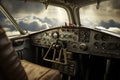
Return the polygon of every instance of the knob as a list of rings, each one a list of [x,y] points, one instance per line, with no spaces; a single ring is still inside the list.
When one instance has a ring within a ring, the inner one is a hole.
[[[55,39],[59,38],[59,33],[57,32],[53,32],[52,35],[53,38]]]
[[[77,47],[77,45],[74,44],[73,47],[75,50]]]
[[[85,43],[81,43],[80,46],[80,50],[81,48],[84,52],[87,48],[87,45]]]

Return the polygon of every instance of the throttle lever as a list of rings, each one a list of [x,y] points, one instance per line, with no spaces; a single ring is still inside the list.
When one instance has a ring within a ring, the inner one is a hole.
[[[53,43],[49,48],[44,57],[43,56],[43,60],[56,63],[61,64],[67,64],[66,50],[66,49],[61,46],[57,44]],[[53,47],[54,53],[52,54],[50,53],[50,49],[51,51]],[[52,59],[50,58],[48,58],[49,53],[52,57]],[[59,53],[57,53],[57,51],[59,48]],[[55,56],[58,55],[58,57]]]

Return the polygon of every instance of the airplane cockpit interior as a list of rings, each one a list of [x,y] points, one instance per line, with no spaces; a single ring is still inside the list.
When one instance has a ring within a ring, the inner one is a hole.
[[[120,0],[0,0],[0,80],[120,80],[120,14]]]

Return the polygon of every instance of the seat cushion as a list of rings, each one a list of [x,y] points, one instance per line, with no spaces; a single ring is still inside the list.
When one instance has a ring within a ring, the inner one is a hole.
[[[27,74],[29,80],[60,80],[60,75],[59,71],[45,67],[32,63],[25,60],[21,60],[21,62]]]

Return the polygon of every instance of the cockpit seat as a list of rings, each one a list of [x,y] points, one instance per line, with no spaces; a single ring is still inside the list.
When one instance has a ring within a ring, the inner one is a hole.
[[[6,35],[4,30],[3,30],[1,26],[0,27],[0,80],[60,80],[60,75],[58,71],[56,70],[55,70],[48,68],[37,65],[24,60],[21,61],[18,57],[10,41]]]
[[[21,62],[25,70],[25,72],[26,72],[29,79],[30,80],[60,80],[60,75],[59,71],[45,67],[32,63],[25,60],[21,60]]]

